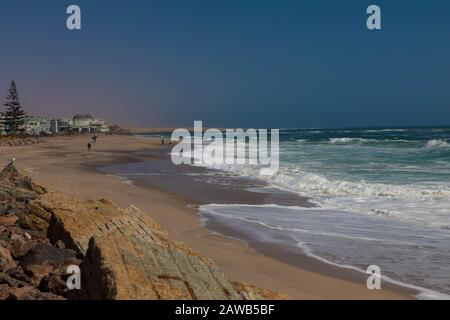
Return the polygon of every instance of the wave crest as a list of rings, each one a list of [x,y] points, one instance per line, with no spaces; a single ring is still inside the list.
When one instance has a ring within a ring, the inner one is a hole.
[[[443,140],[439,139],[434,139],[427,141],[427,142],[424,147],[426,149],[443,148],[449,148],[450,146],[450,144]]]
[[[296,172],[296,173],[280,171],[276,176],[272,177],[272,182],[279,187],[292,192],[298,192],[308,194],[312,192],[316,194],[335,196],[370,197],[385,197],[405,199],[419,199],[423,200],[440,198],[445,197],[450,197],[450,191],[432,188],[426,188],[413,185],[398,185],[378,183],[356,182],[341,180],[331,180],[325,177],[316,174],[305,172]]]

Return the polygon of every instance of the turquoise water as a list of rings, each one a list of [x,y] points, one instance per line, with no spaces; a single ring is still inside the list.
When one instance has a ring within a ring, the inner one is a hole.
[[[360,213],[384,215],[446,229],[450,226],[450,128],[444,127],[435,128],[386,128],[285,130],[281,134],[281,171],[270,179],[275,186],[312,197],[316,203],[322,207],[354,211]]]

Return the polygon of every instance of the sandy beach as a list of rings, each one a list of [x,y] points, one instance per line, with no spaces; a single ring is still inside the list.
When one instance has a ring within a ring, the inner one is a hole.
[[[96,170],[99,166],[147,160],[157,157],[144,151],[159,148],[170,148],[160,145],[161,140],[132,136],[99,136],[98,143],[93,144],[92,150],[88,153],[86,145],[89,141],[89,136],[83,136],[44,138],[41,144],[14,147],[0,147],[1,152],[0,161],[5,166],[11,158],[15,156],[17,166],[37,181],[51,189],[90,199],[106,198],[123,207],[133,204],[149,214],[168,231],[172,239],[184,242],[202,255],[213,259],[228,276],[234,279],[286,294],[296,299],[413,299],[412,292],[393,286],[387,286],[380,290],[367,290],[364,277],[352,272],[333,267],[306,257],[303,262],[309,268],[302,268],[267,255],[261,254],[240,241],[231,239],[212,232],[204,228],[192,200],[182,195],[167,192],[155,187],[139,184],[132,184],[118,177]],[[270,248],[265,249],[270,253]]]

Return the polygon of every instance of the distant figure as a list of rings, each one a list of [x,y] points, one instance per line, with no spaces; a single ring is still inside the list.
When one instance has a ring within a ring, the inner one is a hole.
[[[91,149],[91,144],[90,141],[87,145],[88,149],[89,152]]]
[[[166,144],[165,143],[164,139],[162,139],[161,142],[162,145]]]
[[[92,136],[92,139],[93,143],[96,143],[97,139],[97,135],[93,135],[95,136]]]

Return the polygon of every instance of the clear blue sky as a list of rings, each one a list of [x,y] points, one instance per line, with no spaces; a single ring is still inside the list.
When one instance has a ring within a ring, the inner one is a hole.
[[[207,126],[254,127],[376,126],[450,124],[450,1],[362,1],[354,0],[338,1],[189,0],[181,1],[161,0],[95,1],[80,0],[2,1],[0,12],[0,90],[5,95],[11,78],[15,79],[22,96],[23,107],[30,113],[51,116],[71,115],[76,112],[91,112],[95,115],[134,126],[191,126],[193,120],[203,120]],[[82,31],[72,32],[65,29],[66,9],[69,4],[79,4],[82,10]],[[382,31],[366,30],[366,7],[375,3],[382,8]]]

